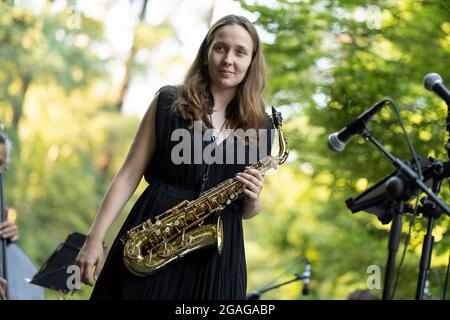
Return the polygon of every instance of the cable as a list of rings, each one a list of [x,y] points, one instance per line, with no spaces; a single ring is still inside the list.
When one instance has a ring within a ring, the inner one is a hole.
[[[308,261],[306,257],[302,256],[293,261],[289,267],[282,273],[274,279],[269,283],[264,286],[260,289],[257,291],[262,291],[266,289],[271,286],[283,276],[289,272],[293,268],[297,265],[301,263],[303,260]]]
[[[397,286],[403,266],[404,261],[406,254],[407,248],[408,248],[412,232],[412,230],[417,214],[418,207],[419,197],[417,197],[415,206],[413,214],[411,219],[409,228],[408,233],[405,239],[404,246],[404,248],[400,262],[397,272],[392,291],[390,299],[392,300],[394,297]]]
[[[403,132],[409,149],[416,163],[418,175],[420,180],[423,180],[422,170],[421,169],[420,162],[419,162],[417,154],[412,144],[409,136],[405,128],[403,120],[400,114],[399,108],[395,102],[395,101],[390,98],[386,98],[385,100],[389,101],[394,110],[396,114]]]
[[[390,299],[392,300],[394,297],[403,266],[404,261],[408,247],[410,242],[412,231],[417,213],[418,209],[419,197],[418,195],[416,201],[413,214],[410,223],[409,230],[404,243],[404,248],[394,283]],[[400,114],[399,108],[393,99],[389,98],[385,100],[389,101],[394,110],[396,114],[403,132],[409,149],[416,163],[417,172],[420,180],[423,180],[422,172],[419,160],[416,152],[412,144],[409,136],[407,132],[402,118]]]

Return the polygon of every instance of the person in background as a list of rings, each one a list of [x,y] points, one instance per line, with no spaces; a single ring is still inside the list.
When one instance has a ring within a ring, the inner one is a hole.
[[[0,132],[0,174],[3,174],[8,166],[10,158],[11,148],[11,143],[7,136],[2,132]],[[15,223],[7,219],[6,221],[0,223],[0,237],[7,239],[12,242],[18,241],[20,236],[18,227]],[[6,208],[6,216],[8,219],[8,213],[11,209]]]
[[[369,291],[370,290],[364,289],[359,289],[352,292],[348,295],[347,300],[380,300],[380,298]]]
[[[9,162],[11,149],[11,143],[7,136],[2,132],[0,130],[0,174],[3,174],[7,167]],[[19,231],[17,225],[7,219],[6,221],[0,223],[0,236],[8,241],[15,242],[19,240]],[[0,277],[0,300],[6,299],[6,289],[7,281]],[[8,218],[9,209],[6,207],[6,217]]]

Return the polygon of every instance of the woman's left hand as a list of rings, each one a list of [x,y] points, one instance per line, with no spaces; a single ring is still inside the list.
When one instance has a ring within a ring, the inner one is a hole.
[[[245,201],[248,203],[256,203],[259,199],[261,191],[263,187],[264,177],[259,171],[255,169],[250,167],[246,167],[244,172],[240,172],[236,174],[236,179],[242,183],[243,183],[243,192],[245,196]]]

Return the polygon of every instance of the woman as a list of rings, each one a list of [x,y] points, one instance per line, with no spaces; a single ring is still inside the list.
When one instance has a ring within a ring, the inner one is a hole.
[[[247,167],[250,163],[219,163],[206,164],[203,158],[196,162],[194,153],[189,156],[195,163],[176,163],[173,152],[176,142],[172,141],[171,134],[177,129],[191,130],[199,122],[203,130],[214,128],[217,146],[225,147],[226,143],[219,144],[226,136],[227,129],[266,129],[270,127],[262,99],[262,93],[265,83],[265,65],[259,38],[255,29],[246,18],[230,15],[222,18],[212,26],[201,45],[196,58],[180,87],[163,87],[155,96],[142,121],[126,159],[107,192],[85,242],[76,260],[76,264],[80,266],[83,283],[92,285],[96,282],[91,299],[244,299],[246,292],[246,266],[243,241],[242,220],[255,216],[261,209],[260,193],[263,186],[263,177],[258,171]],[[222,252],[219,256],[216,248],[208,248],[193,252],[147,277],[136,276],[126,269],[122,257],[123,245],[118,239],[129,229],[187,199],[192,201],[201,193],[225,180],[234,176],[244,184],[242,197],[229,205],[221,215],[223,220],[224,239]],[[150,184],[134,206],[113,244],[101,273],[103,258],[102,240],[109,227],[136,189],[143,175]],[[201,141],[200,152],[208,145],[207,141]],[[251,149],[246,143],[246,154]],[[192,151],[197,147],[194,140]],[[270,153],[270,144],[266,149]]]

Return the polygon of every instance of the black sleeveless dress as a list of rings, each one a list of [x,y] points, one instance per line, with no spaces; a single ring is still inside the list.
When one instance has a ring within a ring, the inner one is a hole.
[[[235,173],[243,171],[250,162],[236,164],[236,157],[241,155],[234,153],[235,160],[231,165],[227,160],[222,164],[218,163],[206,164],[204,160],[197,164],[174,164],[171,157],[172,149],[179,141],[171,141],[172,133],[175,129],[187,128],[182,118],[171,112],[170,108],[176,97],[177,87],[168,86],[161,88],[156,111],[155,130],[157,138],[155,153],[144,176],[149,185],[134,205],[112,246],[92,293],[91,299],[149,299],[179,300],[184,299],[245,299],[247,279],[242,222],[242,197],[229,205],[221,214],[223,222],[223,243],[222,254],[218,253],[217,247],[204,248],[193,252],[178,260],[169,264],[154,274],[143,277],[134,275],[125,267],[122,256],[123,244],[119,239],[126,231],[148,219],[161,213],[185,199],[192,200],[198,197],[205,176],[204,190],[211,188],[223,181],[233,177]],[[268,130],[266,153],[258,156],[258,160],[270,153],[272,138],[271,130]],[[204,149],[211,141],[206,141],[202,143]],[[250,149],[246,144],[246,154]],[[269,121],[268,128],[273,128]],[[192,128],[189,132],[194,133]]]

